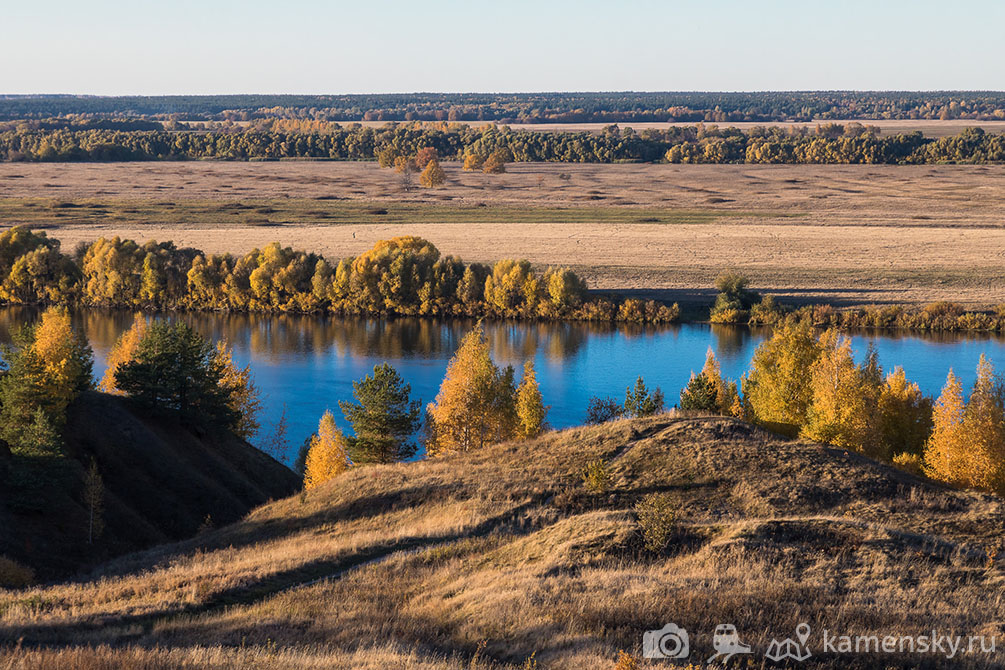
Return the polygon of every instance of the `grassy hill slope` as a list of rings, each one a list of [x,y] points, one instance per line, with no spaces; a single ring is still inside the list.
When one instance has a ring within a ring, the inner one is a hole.
[[[209,433],[197,426],[181,424],[176,418],[145,415],[118,397],[88,391],[71,406],[65,431],[68,458],[59,464],[57,479],[45,487],[43,509],[28,512],[13,504],[14,490],[0,490],[0,553],[32,567],[40,578],[71,574],[79,568],[121,554],[194,535],[209,515],[215,526],[240,520],[249,510],[270,500],[286,496],[297,490],[298,478],[291,470],[230,433]],[[84,474],[93,457],[104,482],[105,532],[92,544],[88,544],[88,512],[83,502]]]
[[[712,633],[718,623],[733,623],[756,652],[750,661],[759,668],[771,638],[791,637],[800,621],[810,623],[812,658],[803,667],[877,667],[875,656],[823,654],[819,631],[871,634],[1005,634],[1005,563],[993,553],[1005,529],[1005,505],[992,496],[954,491],[843,451],[777,437],[733,419],[662,416],[561,432],[430,461],[354,469],[319,489],[262,506],[239,522],[192,539],[121,558],[102,567],[89,581],[0,594],[0,643],[8,646],[9,668],[177,668],[403,667],[420,668],[521,667],[529,658],[546,668],[611,668],[620,649],[640,655],[643,632],[673,621],[690,632],[693,664],[712,656]],[[643,549],[634,506],[652,492],[670,495],[680,518],[670,548],[659,555]],[[882,667],[996,667],[1000,656],[883,656]],[[601,494],[586,489],[581,474],[588,461],[606,461],[613,485]]]

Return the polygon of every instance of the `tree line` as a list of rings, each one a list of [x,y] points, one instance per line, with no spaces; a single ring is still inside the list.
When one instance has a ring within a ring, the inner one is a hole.
[[[413,315],[668,323],[678,319],[679,307],[650,301],[588,297],[586,283],[568,268],[534,269],[528,261],[505,259],[492,265],[466,264],[454,256],[442,257],[437,247],[420,237],[406,236],[378,242],[372,249],[356,257],[332,262],[317,254],[296,250],[273,243],[243,255],[207,255],[192,248],[178,248],[171,242],[141,244],[116,237],[80,245],[71,256],[61,253],[59,241],[20,226],[0,234],[0,300],[11,304],[68,305],[154,310],[178,309],[378,315]]]
[[[127,161],[208,159],[235,160],[323,159],[328,160],[374,160],[389,151],[399,156],[412,156],[429,147],[445,160],[462,160],[469,155],[487,156],[504,149],[515,161],[590,163],[638,162],[701,163],[793,163],[926,164],[946,162],[988,163],[1005,161],[1005,135],[989,133],[979,128],[966,128],[957,135],[935,139],[924,137],[920,132],[881,136],[874,129],[856,124],[825,124],[810,131],[804,128],[755,127],[747,130],[713,125],[682,126],[638,131],[611,124],[600,133],[515,130],[507,126],[474,126],[455,123],[424,123],[390,124],[380,128],[328,123],[271,121],[246,128],[236,127],[227,132],[193,130],[159,131],[66,128],[53,130],[25,126],[0,132],[0,159],[11,161]]]
[[[1005,93],[994,91],[944,91],[922,92],[900,91],[796,91],[790,92],[558,92],[536,93],[440,93],[319,95],[95,96],[51,95],[0,95],[0,119],[33,119],[72,115],[171,118],[200,121],[221,120],[247,121],[262,118],[301,118],[332,121],[488,121],[542,123],[704,121],[708,122],[767,121],[830,119],[1005,119]]]
[[[817,328],[834,328],[840,330],[884,329],[895,330],[914,330],[940,332],[974,331],[1005,332],[1005,303],[998,305],[991,311],[973,311],[953,302],[939,301],[919,307],[909,307],[901,305],[886,305],[839,309],[827,304],[802,306],[795,308],[780,304],[770,295],[763,296],[749,288],[749,278],[731,270],[719,275],[715,284],[719,292],[709,314],[711,323],[728,324],[746,324],[752,326],[768,326],[786,323],[801,323]]]

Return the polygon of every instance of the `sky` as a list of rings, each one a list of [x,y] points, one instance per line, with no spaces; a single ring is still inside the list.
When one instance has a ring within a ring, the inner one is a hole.
[[[1001,36],[1005,7],[1001,0],[869,0],[759,0],[654,1],[540,0],[359,0],[352,2],[309,0],[0,0],[0,93],[138,94],[468,92],[600,91],[913,90],[1005,90],[1005,40]]]

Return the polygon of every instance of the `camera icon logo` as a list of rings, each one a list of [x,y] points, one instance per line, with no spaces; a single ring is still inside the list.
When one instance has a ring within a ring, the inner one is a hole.
[[[686,658],[689,654],[689,639],[687,631],[673,623],[669,623],[660,629],[645,632],[643,638],[643,657],[648,658]]]

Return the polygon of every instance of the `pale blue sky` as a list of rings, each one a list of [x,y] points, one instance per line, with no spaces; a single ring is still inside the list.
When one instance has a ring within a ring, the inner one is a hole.
[[[941,1],[919,0],[834,1],[754,0],[663,1],[447,0],[324,2],[317,0],[17,0],[0,0],[0,93],[174,94],[237,93],[347,93],[437,91],[903,89],[1005,89],[1005,2],[998,0]]]

